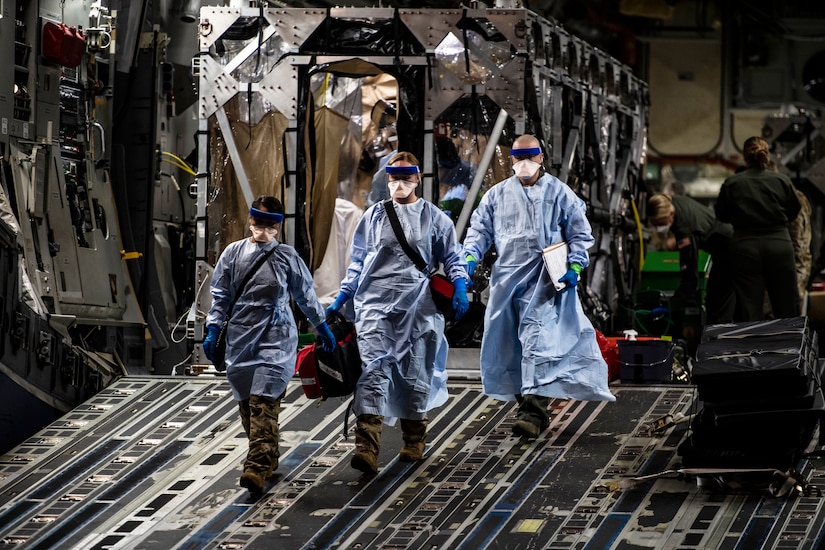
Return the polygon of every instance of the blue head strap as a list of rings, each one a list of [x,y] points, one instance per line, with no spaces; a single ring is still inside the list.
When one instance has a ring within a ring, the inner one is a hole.
[[[418,166],[396,166],[386,165],[386,171],[388,175],[411,175],[418,174],[419,170]]]
[[[275,223],[280,223],[283,219],[283,215],[279,213],[273,212],[267,212],[259,210],[253,207],[249,209],[250,216],[256,219],[267,221]]]
[[[536,156],[542,153],[541,148],[537,147],[530,148],[526,148],[512,149],[510,154],[514,157],[531,157]]]

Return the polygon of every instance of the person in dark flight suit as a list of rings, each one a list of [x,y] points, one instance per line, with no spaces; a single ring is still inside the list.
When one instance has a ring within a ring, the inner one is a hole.
[[[776,318],[798,317],[800,308],[793,244],[788,231],[788,223],[796,218],[801,208],[792,183],[788,177],[772,170],[768,143],[760,137],[750,137],[744,143],[744,155],[746,169],[727,178],[721,188],[715,206],[717,220],[731,223],[734,228],[734,241],[731,254],[731,261],[734,268],[734,286],[736,298],[735,322],[763,320],[763,295],[767,291],[773,313]]]
[[[715,217],[712,209],[687,196],[670,196],[663,194],[654,194],[649,198],[647,206],[648,219],[658,233],[673,232],[679,254],[681,276],[680,283],[670,301],[671,312],[675,315],[691,302],[699,300],[699,248],[711,254],[712,262],[707,283],[705,303],[708,323],[732,322],[734,314],[734,295],[729,258],[733,235],[732,225],[719,222]]]

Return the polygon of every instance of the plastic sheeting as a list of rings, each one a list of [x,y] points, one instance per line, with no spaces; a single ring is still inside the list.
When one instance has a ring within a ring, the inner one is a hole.
[[[500,108],[487,97],[473,94],[463,96],[451,105],[437,118],[434,125],[435,145],[435,156],[439,186],[438,191],[438,204],[456,220],[465,200],[465,196],[455,191],[458,185],[469,189],[496,121]],[[502,145],[498,145],[492,160],[486,169],[483,183],[475,204],[486,190],[511,175],[509,155],[509,147]],[[511,120],[505,127],[499,143],[511,143],[515,138],[513,125]]]

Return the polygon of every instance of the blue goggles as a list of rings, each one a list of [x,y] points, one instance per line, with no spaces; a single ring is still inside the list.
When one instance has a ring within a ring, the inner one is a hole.
[[[282,222],[283,218],[283,214],[272,212],[267,212],[259,210],[255,208],[250,208],[249,212],[250,216],[256,219],[276,223]]]
[[[387,165],[385,169],[388,175],[412,175],[419,174],[419,166],[393,166]]]
[[[536,156],[542,153],[541,148],[537,147],[527,148],[512,149],[510,153],[512,157],[526,157],[528,158]]]

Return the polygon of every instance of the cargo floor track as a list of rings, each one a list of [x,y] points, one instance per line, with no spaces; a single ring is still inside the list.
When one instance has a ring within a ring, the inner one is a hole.
[[[297,382],[288,389],[281,415],[281,464],[263,496],[253,498],[237,484],[247,444],[227,382],[221,378],[183,378],[131,377],[120,380],[0,458],[0,548],[171,549],[359,548],[374,549],[508,548],[513,549],[690,549],[821,548],[825,537],[823,500],[817,491],[778,499],[763,490],[723,487],[674,473],[628,485],[628,479],[679,468],[678,444],[687,436],[688,421],[656,432],[650,428],[664,416],[691,413],[696,391],[689,385],[614,386],[615,404],[552,400],[552,426],[535,441],[523,441],[511,434],[515,406],[486,398],[476,382],[451,382],[449,403],[431,414],[425,460],[411,464],[395,460],[401,444],[400,430],[385,425],[379,475],[368,479],[348,466],[354,446],[350,416],[348,439],[343,436],[346,401],[335,399],[318,404],[305,398]],[[825,487],[825,459],[802,459],[797,467],[812,488]]]

